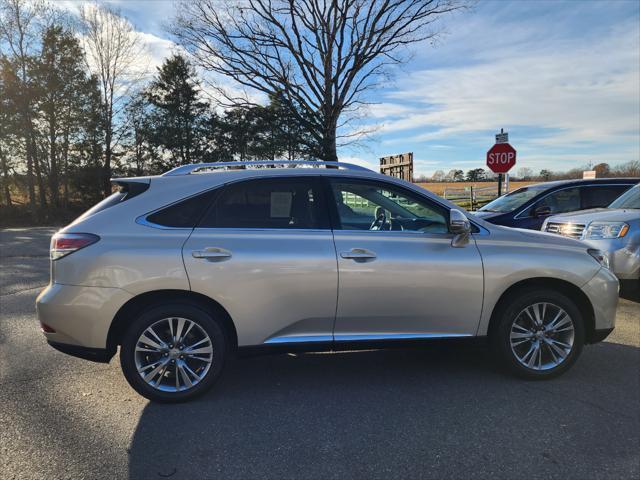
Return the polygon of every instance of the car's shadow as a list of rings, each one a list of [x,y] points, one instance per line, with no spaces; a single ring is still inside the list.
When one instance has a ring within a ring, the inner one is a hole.
[[[620,297],[640,304],[640,281],[626,280],[620,281]]]
[[[129,470],[131,478],[394,478],[487,476],[521,478],[524,471],[561,478],[578,474],[577,463],[627,466],[638,459],[633,446],[637,435],[637,389],[628,387],[637,381],[639,348],[606,343],[587,347],[576,367],[562,377],[545,383],[517,380],[496,368],[483,346],[437,346],[421,349],[267,356],[236,360],[211,392],[190,403],[175,405],[147,404],[131,441]]]

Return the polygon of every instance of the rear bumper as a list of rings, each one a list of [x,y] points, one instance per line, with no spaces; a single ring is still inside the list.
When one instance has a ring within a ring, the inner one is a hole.
[[[75,345],[64,344],[48,341],[49,345],[55,349],[63,353],[76,357],[100,363],[108,363],[115,354],[115,349],[110,350],[106,349],[88,348]]]
[[[127,292],[119,288],[91,287],[55,284],[50,285],[37,297],[36,306],[39,321],[55,331],[43,333],[48,341],[57,345],[61,344],[89,349],[106,349],[109,329],[118,311],[132,296]]]

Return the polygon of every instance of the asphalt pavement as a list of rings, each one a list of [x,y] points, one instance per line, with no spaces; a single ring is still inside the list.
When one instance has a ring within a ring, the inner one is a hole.
[[[53,229],[15,229],[0,232],[0,479],[88,479],[141,478],[147,479],[360,478],[562,478],[640,478],[640,303],[636,293],[626,291],[618,309],[617,330],[603,343],[586,347],[576,365],[561,378],[543,382],[521,381],[501,372],[481,345],[442,346],[419,349],[268,356],[235,360],[213,390],[194,402],[178,405],[156,405],[137,395],[125,382],[116,356],[109,365],[88,362],[61,354],[47,346],[39,330],[33,300],[48,281],[48,239]]]

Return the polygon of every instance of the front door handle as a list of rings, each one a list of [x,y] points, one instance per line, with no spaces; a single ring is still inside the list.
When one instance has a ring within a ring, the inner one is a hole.
[[[231,252],[225,249],[216,247],[208,247],[203,250],[198,250],[192,251],[192,257],[198,259],[205,259],[209,261],[220,261],[231,258],[232,254]]]
[[[366,249],[360,248],[354,248],[347,252],[340,252],[340,256],[345,259],[361,260],[374,259],[377,257],[375,252]]]

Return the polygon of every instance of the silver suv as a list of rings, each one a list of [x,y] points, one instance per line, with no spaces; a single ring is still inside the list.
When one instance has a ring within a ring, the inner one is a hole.
[[[561,214],[547,218],[543,224],[542,231],[568,236],[582,240],[594,248],[601,250],[607,257],[612,271],[620,280],[640,280],[640,185],[637,185],[627,191],[615,200],[606,208],[599,208]]]
[[[231,356],[248,350],[351,349],[444,338],[487,337],[498,358],[513,372],[527,378],[549,378],[564,372],[576,361],[584,344],[602,341],[613,329],[618,296],[618,280],[605,266],[603,254],[574,239],[544,233],[500,227],[465,214],[454,205],[415,185],[353,165],[326,162],[254,162],[189,165],[155,177],[115,179],[121,190],[100,203],[51,238],[51,283],[37,298],[37,312],[47,341],[61,352],[108,363],[119,347],[122,370],[130,385],[143,396],[156,401],[179,402],[201,394],[213,385]]]

